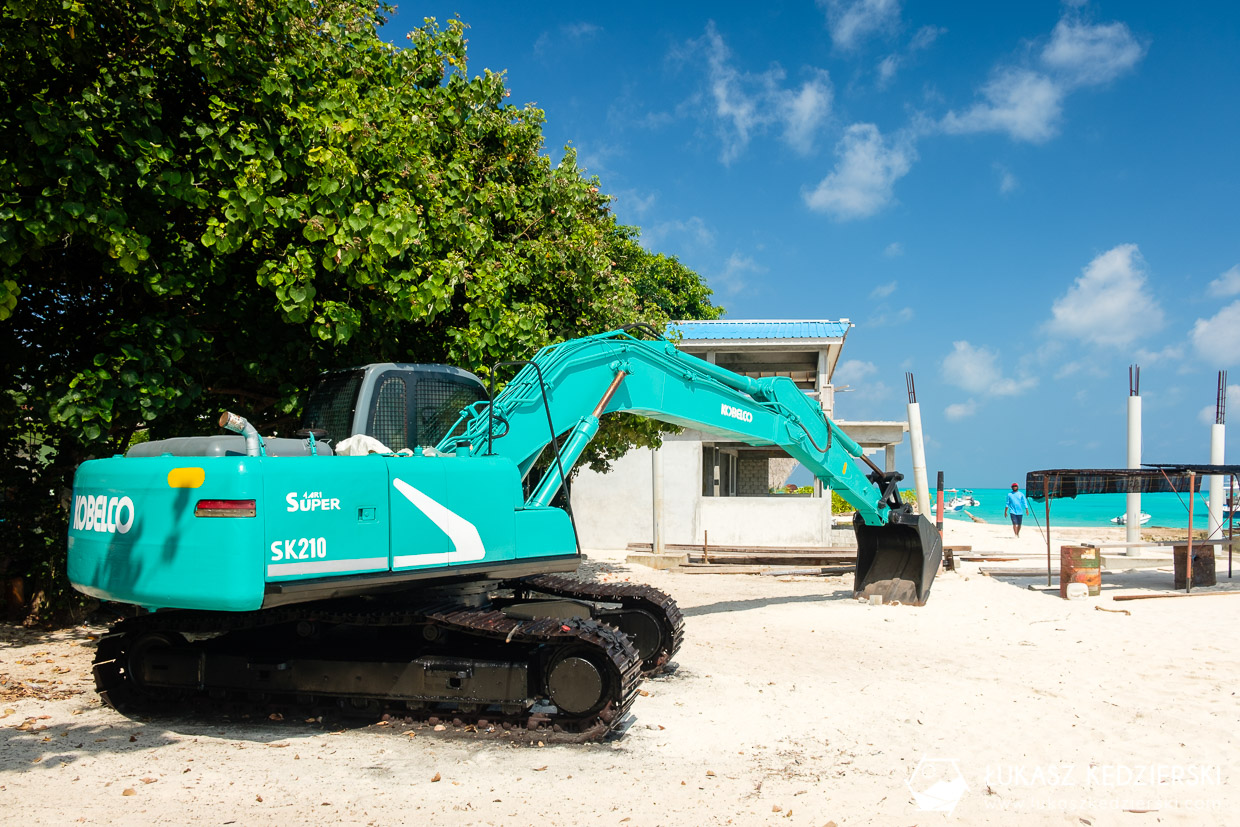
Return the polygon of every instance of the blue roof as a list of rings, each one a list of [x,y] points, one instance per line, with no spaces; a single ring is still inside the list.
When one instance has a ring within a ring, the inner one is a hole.
[[[824,339],[845,337],[851,325],[848,319],[837,321],[772,321],[757,320],[747,321],[678,321],[669,324],[669,332],[680,332],[685,340],[793,339]]]

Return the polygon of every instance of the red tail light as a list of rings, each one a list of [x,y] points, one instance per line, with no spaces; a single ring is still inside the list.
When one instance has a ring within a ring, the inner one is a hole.
[[[256,516],[256,502],[253,498],[245,500],[201,500],[197,502],[194,513],[196,517],[221,517],[252,518]]]

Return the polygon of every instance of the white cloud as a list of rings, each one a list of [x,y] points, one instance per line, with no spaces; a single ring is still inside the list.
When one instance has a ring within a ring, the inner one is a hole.
[[[1199,412],[1198,418],[1203,424],[1210,425],[1215,424],[1216,418],[1216,404],[1211,404],[1202,408]],[[1226,389],[1226,399],[1235,402],[1240,400],[1240,385],[1227,384]]]
[[[941,362],[942,375],[946,381],[971,393],[998,396],[1018,395],[1037,385],[1037,377],[1024,377],[1018,380],[1002,376],[997,352],[984,346],[976,347],[964,340],[953,342],[953,350]]]
[[[883,254],[885,257],[892,258],[898,257],[904,255],[904,245],[900,242],[893,242],[884,249]]]
[[[1010,65],[997,67],[980,91],[981,100],[962,113],[951,111],[940,121],[939,127],[952,135],[1000,131],[1015,140],[1038,143],[1046,141],[1058,134],[1065,96],[1074,89],[1106,83],[1132,70],[1144,56],[1146,49],[1122,22],[1091,25],[1070,18],[1071,11],[1060,19],[1040,55],[1040,68]]]
[[[1055,301],[1052,308],[1052,317],[1046,326],[1051,333],[1068,336],[1098,345],[1124,348],[1162,328],[1164,324],[1164,314],[1159,304],[1148,294],[1146,272],[1137,245],[1124,243],[1094,258],[1066,294]]]
[[[1172,362],[1182,360],[1184,356],[1184,347],[1182,343],[1172,343],[1157,351],[1151,351],[1144,348],[1138,348],[1134,354],[1135,361],[1142,365],[1151,365],[1163,362]]]
[[[715,105],[715,115],[731,126],[731,134],[723,136],[725,145],[720,158],[725,164],[736,158],[747,147],[751,132],[761,124],[761,117],[756,102],[741,90],[741,75],[730,63],[730,52],[712,21],[707,27],[706,34],[710,91]]]
[[[679,238],[684,246],[701,251],[708,251],[714,248],[715,234],[702,218],[693,216],[686,220],[674,220],[656,223],[643,228],[641,241],[649,250],[666,245],[670,240]]]
[[[748,275],[766,273],[766,268],[760,265],[752,258],[735,251],[725,264],[723,269],[713,281],[720,286],[719,292],[725,295],[735,295],[748,287]]]
[[[874,310],[874,314],[866,320],[866,327],[873,328],[899,325],[910,322],[915,316],[914,310],[910,307],[906,306],[893,311],[889,305],[882,301],[895,294],[898,287],[898,282],[894,280],[888,283],[877,285],[871,292],[869,297],[880,301]]]
[[[888,283],[876,286],[870,293],[871,298],[879,299],[888,297],[897,290],[898,283],[896,280]]]
[[[977,412],[977,403],[971,398],[966,401],[961,403],[954,403],[947,406],[944,411],[946,418],[950,420],[955,421],[971,417]]]
[[[828,27],[834,44],[841,49],[850,50],[857,48],[862,40],[873,34],[894,29],[899,20],[900,10],[899,0],[820,0],[820,5],[824,6],[827,16]]]
[[[783,139],[802,155],[812,153],[817,133],[827,120],[832,108],[833,92],[828,73],[822,70],[815,70],[812,77],[803,84],[799,91],[773,89],[772,96],[778,107],[778,117],[784,127]]]
[[[543,54],[559,42],[581,43],[590,39],[602,31],[602,27],[588,22],[578,22],[560,25],[554,34],[549,31],[542,32],[535,42],[534,48],[535,54]]]
[[[1121,22],[1093,25],[1071,20],[1065,17],[1058,22],[1047,45],[1041,55],[1042,64],[1060,74],[1066,84],[1074,86],[1097,85],[1107,83],[1132,69],[1145,55],[1146,47],[1135,38],[1127,26]]]
[[[1005,68],[996,72],[981,91],[982,101],[963,113],[949,112],[940,123],[943,130],[952,134],[965,134],[983,132],[1004,132],[1014,139],[1038,143],[1046,141],[1057,134],[1064,92],[1060,85],[1045,75],[1026,69]]]
[[[1055,379],[1062,379],[1080,373],[1084,367],[1080,361],[1070,361],[1060,366],[1054,375]]]
[[[880,89],[886,88],[891,82],[907,60],[919,52],[929,48],[939,36],[946,33],[947,29],[937,26],[925,26],[918,30],[909,43],[903,53],[892,53],[879,62],[877,69],[878,80],[877,84]]]
[[[1013,173],[1002,164],[996,163],[994,168],[999,178],[999,190],[1001,194],[1007,194],[1016,190],[1019,186],[1019,182]]]
[[[719,160],[728,165],[743,153],[754,136],[772,127],[782,128],[782,138],[799,154],[808,154],[813,151],[817,134],[830,116],[834,92],[826,70],[812,70],[808,79],[798,89],[784,88],[785,71],[777,65],[760,75],[742,72],[733,65],[731,52],[712,20],[708,25],[700,46],[705,49],[710,97],[723,146]]]
[[[867,321],[867,326],[872,328],[904,324],[910,321],[914,318],[915,314],[914,310],[907,306],[893,312],[889,312],[886,307],[880,308],[878,313]]]
[[[928,48],[941,36],[947,33],[948,30],[944,27],[929,25],[923,27],[917,31],[910,42],[909,49],[910,53],[924,50]]]
[[[1207,293],[1213,297],[1226,297],[1240,293],[1240,265],[1236,265],[1223,273],[1216,279],[1210,282]]]
[[[831,381],[836,391],[835,400],[835,411],[838,416],[846,408],[848,418],[883,418],[889,415],[886,411],[892,408],[895,398],[892,388],[878,378],[880,371],[873,362],[851,359],[842,361],[832,374]]]
[[[899,68],[901,61],[900,56],[892,54],[885,57],[878,65],[877,71],[878,77],[878,84],[880,88],[885,88],[894,78]]]
[[[617,212],[623,211],[640,219],[646,216],[657,201],[657,193],[650,193],[643,196],[635,189],[625,189],[612,193],[613,203]]]
[[[622,148],[614,144],[604,143],[586,143],[578,145],[577,150],[578,165],[582,170],[594,175],[606,176],[613,171],[610,165],[610,160],[622,157],[626,154]]]
[[[838,159],[834,170],[821,181],[814,190],[803,194],[809,208],[843,220],[868,217],[877,213],[893,201],[893,183],[908,173],[917,154],[909,141],[903,139],[887,142],[874,124],[854,124],[847,129],[836,148]]]
[[[1197,319],[1190,334],[1190,339],[1200,355],[1221,367],[1231,366],[1240,361],[1240,299],[1224,307],[1209,319]]]
[[[832,374],[832,383],[837,386],[851,385],[877,373],[877,366],[872,362],[852,359],[842,361]]]

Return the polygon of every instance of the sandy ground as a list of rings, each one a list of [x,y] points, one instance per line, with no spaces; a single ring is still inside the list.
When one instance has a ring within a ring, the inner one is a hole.
[[[687,614],[687,638],[675,674],[646,683],[624,737],[596,745],[527,746],[405,734],[380,726],[342,730],[302,721],[133,721],[100,706],[93,693],[89,669],[98,628],[82,627],[48,635],[0,626],[0,806],[10,824],[492,824],[496,825],[949,824],[1229,824],[1240,804],[1237,693],[1240,663],[1234,638],[1240,596],[1114,602],[1114,594],[1170,589],[1169,570],[1106,575],[1102,597],[1072,602],[1030,587],[1046,579],[983,577],[974,563],[940,576],[927,607],[868,606],[851,599],[851,577],[790,577],[662,572],[624,564],[622,552],[594,552],[586,569],[595,577],[649,582],[675,595]],[[947,541],[991,553],[1045,555],[1045,538],[1029,526],[1018,541],[1005,526],[949,523]],[[1053,544],[1119,536],[1114,532],[1063,532]],[[1229,588],[1222,555],[1220,588]]]

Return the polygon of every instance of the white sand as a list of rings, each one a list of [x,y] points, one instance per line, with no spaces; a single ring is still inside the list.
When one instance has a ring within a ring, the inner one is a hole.
[[[1115,592],[1171,587],[1168,572],[1106,576],[1104,597],[1072,602],[1026,587],[1038,578],[1009,582],[978,575],[976,564],[939,577],[927,607],[864,606],[851,599],[851,579],[669,573],[624,566],[622,553],[593,553],[587,569],[599,577],[651,582],[677,596],[689,620],[677,674],[646,683],[629,732],[611,744],[538,748],[397,734],[382,726],[334,733],[301,721],[174,725],[129,720],[100,707],[90,691],[62,700],[0,698],[0,806],[10,824],[108,823],[626,825],[803,824],[1040,824],[1075,825],[1230,824],[1240,803],[1237,687],[1240,659],[1234,639],[1240,596],[1114,602]],[[0,629],[0,673],[88,690],[92,644],[81,629],[49,639],[20,640],[5,626]],[[1011,539],[1010,527],[952,523],[946,541],[983,551],[1045,553],[1045,541],[1036,530]],[[952,814],[921,810],[917,797],[935,786],[958,802]],[[36,733],[15,728],[28,719],[43,715]]]

